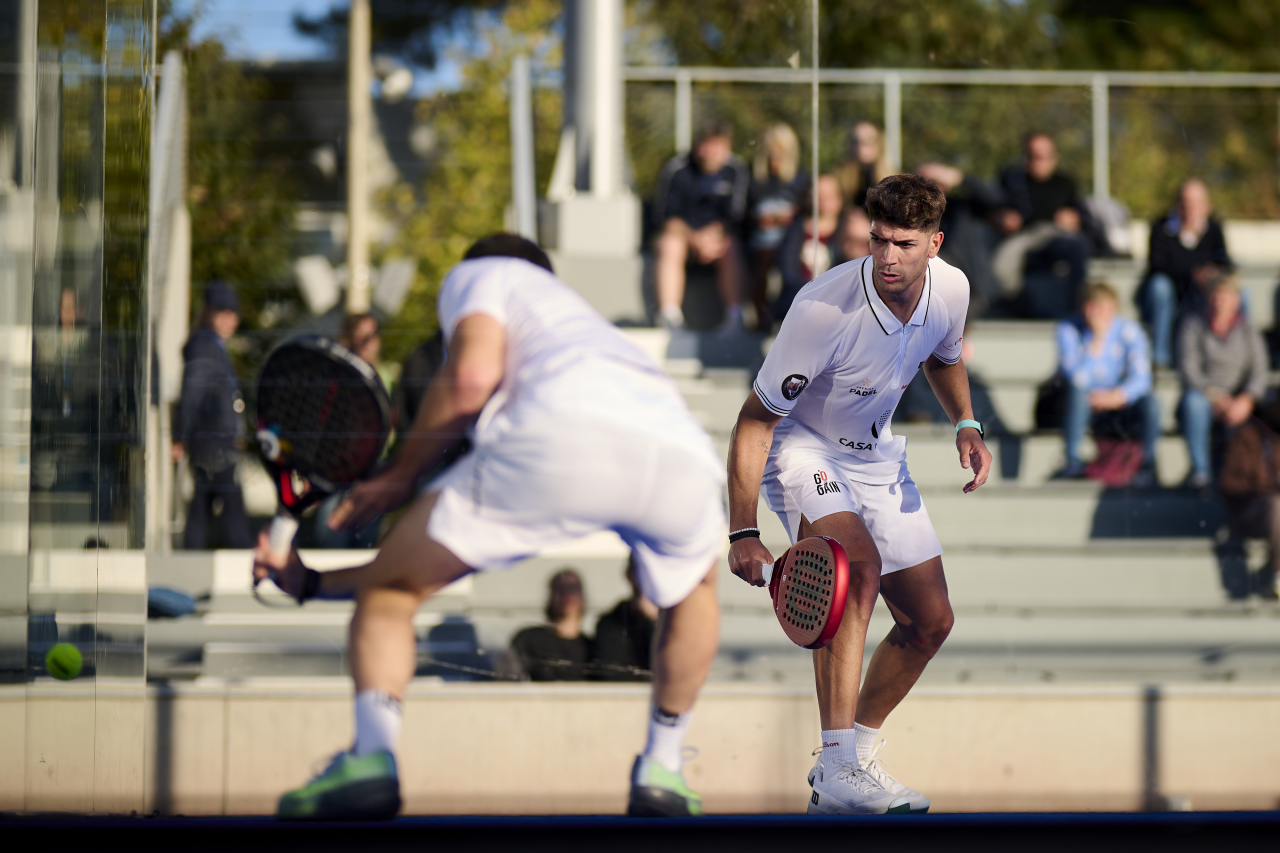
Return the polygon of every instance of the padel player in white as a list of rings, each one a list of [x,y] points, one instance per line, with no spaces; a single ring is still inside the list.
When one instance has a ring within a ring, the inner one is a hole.
[[[936,257],[944,236],[938,229],[946,199],[935,183],[912,174],[888,177],[868,192],[872,255],[837,266],[804,287],[790,309],[738,419],[729,453],[730,568],[750,584],[763,585],[761,566],[774,560],[756,530],[758,496],[781,518],[792,541],[814,535],[834,537],[845,547],[850,563],[849,598],[841,627],[830,645],[813,653],[824,745],[811,779],[810,813],[924,812],[930,801],[890,776],[878,756],[877,733],[888,714],[900,703],[948,635],[953,622],[941,560],[942,549],[906,463],[906,439],[892,434],[892,416],[904,390],[921,368],[954,425],[961,465],[975,473],[966,493],[986,482],[991,458],[971,410],[968,377],[960,352],[970,290],[965,275]],[[896,623],[874,653],[859,693],[865,636],[877,593],[883,597]]]
[[[400,727],[400,700],[415,670],[414,612],[431,593],[472,571],[503,570],[537,553],[599,530],[615,530],[632,549],[639,589],[662,609],[656,640],[648,744],[633,766],[629,813],[641,815],[700,815],[700,800],[685,784],[681,772],[682,741],[694,701],[712,662],[718,642],[718,608],[713,571],[724,537],[723,468],[711,441],[693,419],[676,387],[652,361],[555,276],[542,250],[514,234],[482,239],[446,277],[439,295],[439,316],[449,355],[390,467],[353,490],[330,523],[360,525],[413,497],[415,484],[459,437],[468,432],[475,446],[409,507],[382,543],[378,557],[368,566],[314,575],[293,556],[287,565],[273,565],[265,538],[259,542],[255,572],[275,577],[286,591],[313,590],[319,598],[357,598],[349,649],[356,690],[354,746],[311,783],[281,798],[281,818],[391,817],[400,803],[393,753]]]

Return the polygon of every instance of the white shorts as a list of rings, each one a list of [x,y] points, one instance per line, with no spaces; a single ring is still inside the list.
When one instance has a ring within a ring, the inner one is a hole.
[[[793,543],[797,540],[802,514],[810,523],[837,512],[857,513],[867,527],[879,551],[882,563],[882,575],[918,565],[943,553],[916,484],[909,478],[893,485],[872,485],[857,481],[857,469],[846,461],[823,456],[790,453],[786,467],[765,473],[760,490],[767,506],[780,517]]]
[[[509,428],[460,459],[431,489],[440,493],[428,523],[427,534],[476,570],[502,570],[543,551],[604,529],[616,531],[633,552],[641,592],[660,607],[669,608],[684,600],[702,580],[723,551],[727,525],[722,489],[723,477],[704,448],[686,448],[656,441],[649,435],[619,429],[616,425],[570,421],[539,413],[540,428]]]

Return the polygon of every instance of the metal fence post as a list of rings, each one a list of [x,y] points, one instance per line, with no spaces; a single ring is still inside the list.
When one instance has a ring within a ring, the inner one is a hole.
[[[1093,77],[1091,84],[1092,96],[1093,168],[1093,196],[1100,201],[1110,197],[1109,184],[1109,82],[1105,75],[1100,74]]]
[[[885,117],[884,123],[885,131],[884,139],[885,149],[891,172],[896,173],[900,172],[902,167],[902,154],[901,77],[896,71],[885,74],[884,83]]]
[[[692,139],[692,95],[691,88],[692,78],[688,72],[677,72],[675,79],[675,147],[678,154],[686,153],[691,149]]]

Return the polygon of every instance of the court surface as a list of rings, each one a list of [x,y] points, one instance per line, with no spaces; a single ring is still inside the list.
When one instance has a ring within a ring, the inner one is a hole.
[[[1267,812],[963,814],[844,817],[789,815],[740,815],[685,819],[637,820],[614,816],[495,817],[483,816],[407,817],[380,824],[286,824],[267,818],[176,818],[24,816],[0,816],[0,832],[8,841],[21,833],[44,848],[75,843],[77,849],[141,847],[191,850],[357,850],[564,851],[585,850],[636,851],[811,850],[825,844],[885,844],[892,851],[1021,850],[1046,851],[1208,851],[1238,844],[1258,844],[1257,850],[1274,849],[1280,834],[1280,811]]]

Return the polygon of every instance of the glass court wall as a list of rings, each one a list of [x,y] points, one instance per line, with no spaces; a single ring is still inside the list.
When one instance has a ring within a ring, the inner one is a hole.
[[[0,320],[6,332],[2,374],[3,502],[4,714],[4,807],[32,811],[139,812],[143,809],[146,592],[144,482],[149,405],[147,220],[155,7],[151,0],[71,0],[55,3],[26,1],[4,5],[4,70],[0,122],[0,228],[6,241]],[[83,665],[76,679],[53,679],[45,657],[60,642],[78,648]]]

